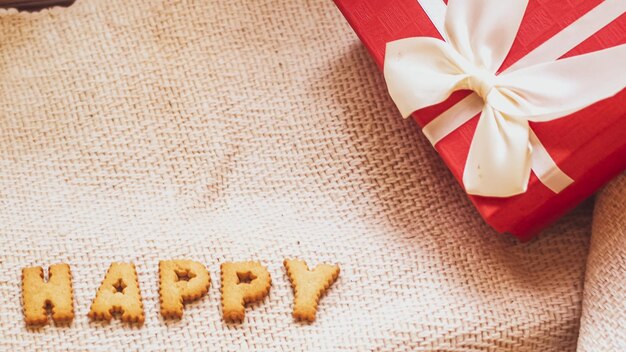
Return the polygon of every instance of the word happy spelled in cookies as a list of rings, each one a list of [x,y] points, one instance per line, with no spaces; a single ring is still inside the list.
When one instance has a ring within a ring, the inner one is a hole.
[[[74,317],[74,302],[71,270],[69,264],[57,264],[49,267],[47,280],[42,267],[31,267],[22,269],[22,294],[24,318],[27,325],[45,325],[48,321],[48,313],[56,324],[70,324]],[[91,320],[111,321],[115,317],[126,323],[142,324],[145,320],[144,310],[139,281],[134,263],[111,263],[91,304],[88,315]],[[209,272],[202,263],[189,260],[167,260],[159,262],[158,272],[159,282],[160,312],[164,319],[182,319],[185,303],[200,299],[208,293],[211,283]],[[244,321],[246,304],[262,300],[268,295],[271,285],[271,274],[260,262],[250,261],[248,262],[226,262],[221,265],[221,292],[222,314],[225,321],[240,322]],[[285,259],[284,265],[294,292],[293,315],[295,319],[310,322],[314,322],[320,298],[339,276],[339,267],[335,265],[321,264],[311,270],[304,261],[295,259]]]

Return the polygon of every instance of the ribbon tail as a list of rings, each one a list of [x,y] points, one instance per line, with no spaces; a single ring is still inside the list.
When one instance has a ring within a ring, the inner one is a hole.
[[[531,169],[531,151],[529,143],[529,137],[530,129],[527,121],[508,117],[489,106],[484,105],[470,148],[463,175],[463,182],[468,194],[495,197],[508,197],[526,192]]]
[[[532,170],[541,182],[547,187],[555,193],[559,193],[564,189],[574,182],[574,180],[561,170],[535,134],[531,128],[530,133],[530,144],[532,148]]]

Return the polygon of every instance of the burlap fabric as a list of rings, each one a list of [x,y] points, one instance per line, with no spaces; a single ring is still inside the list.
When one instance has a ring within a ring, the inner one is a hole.
[[[528,244],[496,234],[485,225],[413,121],[403,121],[387,96],[381,75],[331,1],[229,1],[79,0],[73,7],[32,14],[0,13],[0,249],[0,347],[13,351],[52,350],[331,350],[566,351],[576,350],[592,214],[592,203],[581,206]],[[20,297],[20,268],[32,265],[46,266],[61,261],[73,265],[76,318],[71,326],[29,330],[23,325]],[[137,264],[147,321],[140,329],[115,321],[109,324],[91,323],[85,314],[111,261],[131,261]],[[255,259],[265,263],[274,277],[270,297],[248,309],[243,325],[225,324],[221,319],[218,269],[222,261]],[[207,297],[187,306],[182,321],[163,321],[158,314],[157,267],[158,259],[190,258],[207,264],[213,281]],[[321,303],[317,321],[310,325],[295,323],[290,314],[293,296],[281,260],[294,255],[313,263],[338,262],[343,272]],[[618,275],[617,294],[623,294],[623,276]],[[590,318],[598,305],[585,304]],[[588,297],[603,299],[600,287]],[[584,331],[594,334],[593,323]]]
[[[579,342],[578,349],[582,351],[626,351],[626,200],[626,173],[604,189],[597,198],[593,221],[593,229],[587,265]]]

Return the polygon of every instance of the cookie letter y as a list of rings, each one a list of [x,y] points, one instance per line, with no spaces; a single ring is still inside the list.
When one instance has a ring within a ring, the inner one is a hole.
[[[291,260],[287,259],[283,262],[292,285],[295,294],[293,314],[294,318],[311,322],[315,320],[316,312],[321,295],[335,282],[339,274],[339,267],[335,265],[321,264],[316,266],[314,270],[310,270],[305,262],[301,260]]]

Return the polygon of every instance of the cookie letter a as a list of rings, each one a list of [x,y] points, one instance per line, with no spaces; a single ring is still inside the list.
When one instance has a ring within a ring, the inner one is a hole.
[[[223,263],[221,266],[221,280],[222,304],[223,316],[225,320],[239,322],[243,320],[245,315],[245,303],[261,300],[268,294],[271,284],[271,278],[269,272],[258,262],[238,262],[236,263]]]
[[[112,263],[92,303],[90,311],[87,316],[94,320],[103,320],[110,321],[115,313],[121,313],[120,319],[125,322],[132,323],[144,323],[144,314],[137,276],[134,264],[130,263]]]
[[[199,299],[207,293],[210,285],[210,276],[205,266],[200,263],[189,260],[170,260],[159,262],[159,283],[160,305],[161,313],[164,318],[182,318],[184,303]]]
[[[50,266],[49,270],[48,281],[44,282],[44,275],[42,267],[31,267],[22,269],[22,286],[23,308],[26,325],[42,325],[47,323],[47,313],[46,309],[50,306],[52,313],[52,318],[55,323],[70,323],[74,316],[73,305],[73,293],[70,268],[69,264],[58,264]]]
[[[321,264],[317,266],[311,271],[303,260],[291,260],[287,259],[283,262],[292,285],[295,294],[293,314],[294,318],[311,322],[315,320],[316,312],[321,295],[335,282],[339,274],[339,267],[335,265]]]

